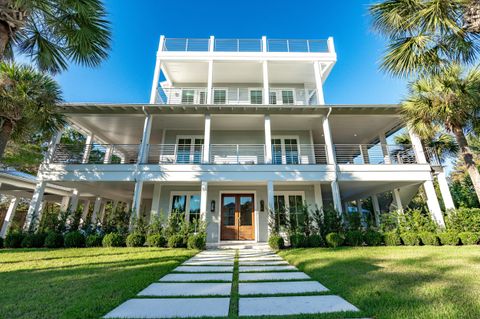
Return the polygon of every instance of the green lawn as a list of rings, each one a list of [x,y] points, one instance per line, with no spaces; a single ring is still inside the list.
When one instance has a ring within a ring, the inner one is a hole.
[[[480,318],[480,246],[442,247],[422,246],[424,247],[374,247],[327,249],[317,248],[288,250],[280,252],[281,256],[326,286],[335,294],[340,295],[361,309],[364,316],[379,318]]]
[[[37,250],[18,249],[14,250],[0,250],[0,318],[98,318],[111,310],[125,300],[134,296],[141,290],[174,268],[183,261],[196,253],[196,251],[178,249],[174,250],[153,248],[83,248],[85,249]]]

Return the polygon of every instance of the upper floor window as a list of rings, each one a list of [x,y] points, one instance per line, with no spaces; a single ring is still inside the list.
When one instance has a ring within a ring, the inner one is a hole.
[[[179,137],[177,140],[177,147],[176,162],[180,164],[187,164],[192,163],[197,164],[201,163],[202,154],[203,150],[203,145],[204,141],[203,137]]]
[[[273,164],[299,164],[299,159],[298,138],[292,138],[276,137],[271,140],[272,146],[272,160]]]
[[[273,105],[277,104],[277,99],[276,92],[270,92],[269,97],[269,104]]]
[[[262,104],[262,90],[251,90],[250,93],[250,103],[253,104]]]
[[[215,89],[214,92],[213,101],[214,99],[214,104],[226,104],[226,99],[227,93],[225,89]]]
[[[195,90],[191,89],[183,89],[182,92],[181,100],[182,104],[193,104],[194,102],[195,94]]]
[[[294,97],[293,90],[282,90],[282,104],[294,104]]]

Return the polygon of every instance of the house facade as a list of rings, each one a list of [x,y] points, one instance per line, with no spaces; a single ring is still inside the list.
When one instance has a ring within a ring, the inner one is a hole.
[[[270,230],[269,211],[288,210],[286,218],[295,219],[304,203],[313,208],[334,207],[338,212],[356,210],[363,213],[366,209],[362,203],[369,201],[377,224],[381,210],[378,195],[387,192],[393,195],[389,209],[402,209],[420,188],[424,188],[432,218],[443,226],[442,209],[432,181],[438,177],[444,209],[453,208],[453,202],[440,164],[433,151],[422,146],[420,139],[410,131],[412,145],[394,145],[393,135],[408,129],[400,118],[398,105],[329,105],[324,102],[323,86],[337,60],[333,39],[320,40],[234,39],[174,39],[161,36],[157,55],[149,104],[119,104],[73,103],[59,106],[72,127],[86,136],[86,142],[80,145],[61,144],[59,134],[52,140],[47,157],[40,169],[26,220],[26,227],[38,221],[47,183],[52,183],[73,189],[70,208],[75,209],[79,202],[84,204],[84,219],[89,211],[95,219],[101,217],[103,204],[107,199],[139,216],[167,215],[172,211],[185,212],[187,220],[198,218],[207,222],[207,241],[211,244],[234,240],[266,241]]]

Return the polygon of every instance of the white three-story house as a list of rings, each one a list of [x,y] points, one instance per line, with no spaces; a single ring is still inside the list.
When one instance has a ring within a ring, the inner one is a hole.
[[[437,175],[445,209],[454,208],[442,169],[432,151],[422,146],[419,138],[410,132],[412,145],[393,145],[393,133],[408,129],[400,117],[398,105],[329,105],[324,102],[323,85],[337,60],[333,39],[323,40],[233,39],[170,39],[161,35],[149,104],[119,104],[71,103],[60,106],[70,125],[86,136],[86,145],[61,145],[58,137],[52,141],[47,158],[41,168],[26,220],[27,225],[38,218],[47,183],[53,183],[73,189],[72,200],[75,206],[80,201],[98,217],[104,201],[124,202],[136,215],[167,214],[175,209],[185,212],[187,219],[200,218],[208,222],[207,235],[210,244],[233,240],[267,241],[269,231],[269,211],[286,208],[290,213],[290,219],[297,212],[295,208],[305,202],[313,208],[321,208],[330,205],[340,212],[354,208],[363,211],[362,202],[370,197],[377,222],[380,211],[377,195],[392,191],[394,209],[405,207],[420,187],[424,188],[432,218],[443,226],[441,207],[432,181]]]

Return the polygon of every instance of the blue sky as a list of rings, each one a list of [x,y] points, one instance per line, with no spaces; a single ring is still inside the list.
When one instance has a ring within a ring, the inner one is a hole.
[[[326,82],[324,90],[327,104],[398,103],[405,92],[405,82],[382,73],[377,66],[385,46],[385,40],[372,31],[368,14],[368,4],[374,2],[369,0],[319,0],[289,1],[283,0],[197,1],[192,0],[176,1],[141,0],[105,0],[106,5],[112,25],[113,39],[112,48],[109,59],[96,69],[90,69],[72,65],[69,70],[56,77],[64,90],[64,97],[67,102],[109,102],[118,103],[135,102],[142,103],[148,101],[159,37],[162,33],[168,37],[198,37],[203,38],[213,35],[220,38],[260,38],[263,34],[270,38],[299,38],[324,39],[330,36],[334,37],[338,57],[338,61]]]

